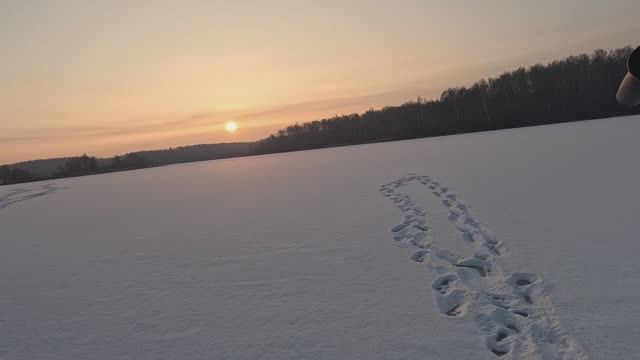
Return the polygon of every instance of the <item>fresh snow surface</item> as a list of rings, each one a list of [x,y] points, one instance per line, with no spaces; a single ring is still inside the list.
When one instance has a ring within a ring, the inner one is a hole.
[[[640,282],[638,222],[640,210],[640,116],[568,124],[196,163],[0,188],[0,359],[588,359],[637,359],[640,352]]]

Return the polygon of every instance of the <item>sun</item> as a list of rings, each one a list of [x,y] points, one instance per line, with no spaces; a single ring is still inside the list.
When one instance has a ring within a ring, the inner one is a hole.
[[[225,130],[230,133],[234,133],[238,128],[238,126],[236,122],[234,121],[229,121],[225,123]]]

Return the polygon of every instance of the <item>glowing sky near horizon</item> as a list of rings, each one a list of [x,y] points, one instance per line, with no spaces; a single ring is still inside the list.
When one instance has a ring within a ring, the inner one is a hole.
[[[284,125],[395,104],[419,97],[435,98],[448,86],[464,85],[521,65],[525,66],[599,48],[611,48],[640,43],[640,3],[636,0],[601,1],[584,0],[550,1],[481,1],[461,0],[453,2],[425,0],[381,1],[108,1],[0,0],[0,163],[86,153],[101,156],[138,150],[191,144],[253,140],[268,135]],[[236,121],[239,130],[230,133],[224,129],[227,121]]]

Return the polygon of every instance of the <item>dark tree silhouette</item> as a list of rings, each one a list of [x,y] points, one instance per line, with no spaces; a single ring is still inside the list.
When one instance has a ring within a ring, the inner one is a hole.
[[[521,68],[503,74],[498,77],[479,81],[468,87],[458,87],[445,90],[438,100],[425,101],[420,98],[399,106],[390,106],[377,110],[370,110],[362,114],[351,114],[289,126],[258,142],[256,150],[259,154],[380,141],[416,138],[574,121],[634,114],[640,111],[626,109],[618,105],[615,98],[617,87],[626,73],[626,59],[634,48],[627,47],[610,51],[598,49],[590,55],[584,54],[571,57],[545,65],[538,64],[527,69]]]
[[[4,166],[0,166],[0,184],[13,184],[36,181],[41,179],[30,172],[19,168],[14,166],[2,165]]]
[[[78,157],[70,158],[65,164],[60,166],[56,172],[53,175],[54,178],[77,176],[93,174],[98,172],[100,168],[99,169],[98,161],[95,157],[91,157],[85,154]]]
[[[63,165],[59,166],[57,170],[52,174],[52,178],[62,178],[67,177],[89,175],[117,171],[129,170],[146,167],[150,165],[148,161],[137,153],[130,153],[120,156],[116,156],[109,160],[104,161],[100,161],[95,157],[89,156],[85,154],[81,156],[68,159]]]
[[[8,184],[9,182],[10,170],[9,166],[5,165],[1,166],[0,167],[0,184]]]
[[[149,166],[149,162],[137,153],[129,153],[122,156],[115,156],[112,160],[110,169],[116,171],[131,169],[143,168]]]

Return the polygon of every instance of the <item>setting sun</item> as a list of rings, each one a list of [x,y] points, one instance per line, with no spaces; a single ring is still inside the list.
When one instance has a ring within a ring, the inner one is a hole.
[[[228,121],[225,125],[225,130],[230,133],[234,133],[238,128],[238,126],[236,122],[232,121]]]

